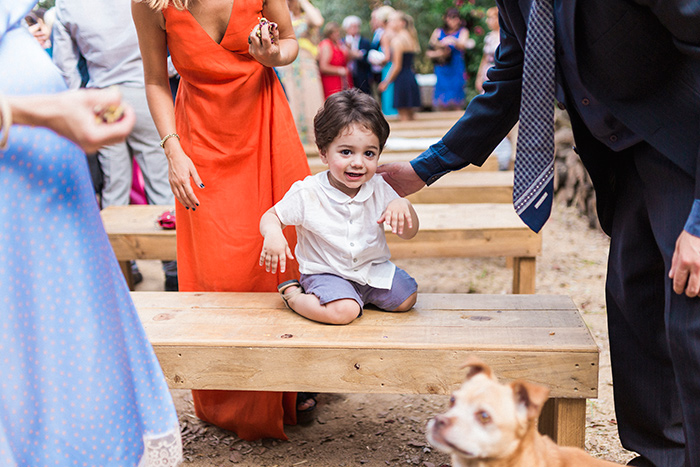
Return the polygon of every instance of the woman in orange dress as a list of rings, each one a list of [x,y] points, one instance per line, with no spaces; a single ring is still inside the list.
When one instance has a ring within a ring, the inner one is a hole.
[[[136,0],[132,7],[144,64],[147,98],[169,165],[169,180],[177,201],[177,249],[180,291],[199,291],[276,292],[278,283],[299,276],[295,265],[276,275],[271,275],[257,264],[263,241],[258,229],[261,215],[280,199],[294,182],[310,174],[310,170],[284,92],[272,68],[293,62],[298,50],[285,0]],[[240,438],[250,440],[266,437],[286,439],[282,423],[296,424],[296,393],[193,390],[196,413],[201,419],[237,433]],[[169,51],[181,79],[174,107],[170,92],[166,60]],[[295,233],[291,232],[288,241],[296,243]],[[259,18],[267,18],[271,23],[262,25]]]

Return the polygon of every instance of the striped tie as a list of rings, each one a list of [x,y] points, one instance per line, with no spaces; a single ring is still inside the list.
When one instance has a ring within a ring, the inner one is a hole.
[[[538,233],[550,215],[553,197],[554,149],[554,106],[555,82],[554,27],[552,0],[533,0],[528,22],[523,72],[520,120],[515,163],[513,201],[516,212],[533,231]]]

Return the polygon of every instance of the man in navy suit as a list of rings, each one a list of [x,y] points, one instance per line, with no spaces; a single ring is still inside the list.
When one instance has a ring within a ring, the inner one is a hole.
[[[700,240],[700,43],[700,0],[536,0],[553,2],[555,27],[556,91],[558,105],[569,112],[578,152],[594,183],[601,226],[611,238],[606,294],[616,411],[620,438],[624,447],[640,454],[629,465],[648,466],[700,466]],[[464,115],[442,139],[410,163],[387,164],[378,169],[402,196],[414,192],[448,172],[472,164],[480,166],[517,121],[520,103],[527,19],[533,0],[497,0],[500,11],[501,42],[482,94],[471,101]]]
[[[371,47],[369,40],[361,36],[360,32],[361,24],[361,19],[356,16],[349,16],[343,19],[342,28],[346,33],[345,42],[351,54],[351,60],[349,64],[354,86],[358,88],[365,93],[371,94],[371,83],[372,79],[371,66],[368,60],[368,53]]]

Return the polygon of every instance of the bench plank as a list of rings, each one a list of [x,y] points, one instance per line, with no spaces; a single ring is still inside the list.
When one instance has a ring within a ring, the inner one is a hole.
[[[442,137],[457,121],[457,119],[445,118],[438,118],[432,120],[428,119],[405,121],[390,121],[390,136],[394,136],[394,131],[414,129],[434,129],[438,128],[444,131],[443,132]]]
[[[482,171],[460,171],[448,173],[433,184],[407,197],[413,204],[469,203],[512,203],[513,181],[513,171],[492,171],[484,170]]]

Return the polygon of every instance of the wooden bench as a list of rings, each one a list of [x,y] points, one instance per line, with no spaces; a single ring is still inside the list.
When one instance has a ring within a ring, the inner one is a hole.
[[[413,204],[454,203],[507,203],[512,204],[513,180],[513,171],[468,171],[462,170],[446,174],[433,184],[407,197]]]
[[[533,295],[420,294],[415,308],[405,313],[386,313],[368,307],[362,317],[347,326],[324,325],[306,319],[286,309],[277,293],[237,293],[133,292],[132,296],[170,387],[176,389],[203,389],[324,392],[336,393],[448,394],[461,384],[465,375],[461,367],[470,354],[481,358],[504,380],[523,379],[547,386],[551,389],[551,397],[540,419],[540,430],[561,444],[584,447],[586,398],[597,398],[599,351],[576,307],[568,297]]]
[[[389,121],[391,133],[389,134],[394,137],[394,131],[399,131],[411,129],[417,129],[421,130],[426,129],[442,129],[444,133],[438,136],[442,136],[450,130],[462,115],[461,113],[458,118],[453,119],[441,118],[430,120],[426,119],[407,121]]]
[[[446,174],[433,184],[407,197],[413,204],[426,203],[512,203],[513,177],[513,171],[484,170],[480,171],[470,170],[462,170]],[[315,174],[328,168],[319,161],[310,160],[312,170]]]
[[[438,111],[418,112],[414,113],[414,121],[446,120],[455,122],[464,115],[464,110],[447,110],[445,111]],[[388,116],[386,117],[390,124],[397,123],[408,123],[399,121],[397,115]]]
[[[420,222],[419,233],[412,240],[403,240],[392,234],[386,236],[393,258],[444,257],[513,257],[513,294],[531,294],[535,292],[535,275],[536,257],[541,251],[542,235],[533,233],[518,217],[510,204],[419,204],[415,206]],[[170,207],[153,205],[131,205],[127,206],[113,206],[103,209],[101,213],[104,226],[116,256],[120,262],[128,284],[133,289],[129,261],[142,259],[161,260],[176,260],[176,235],[174,230],[163,230],[156,224],[156,218]]]

